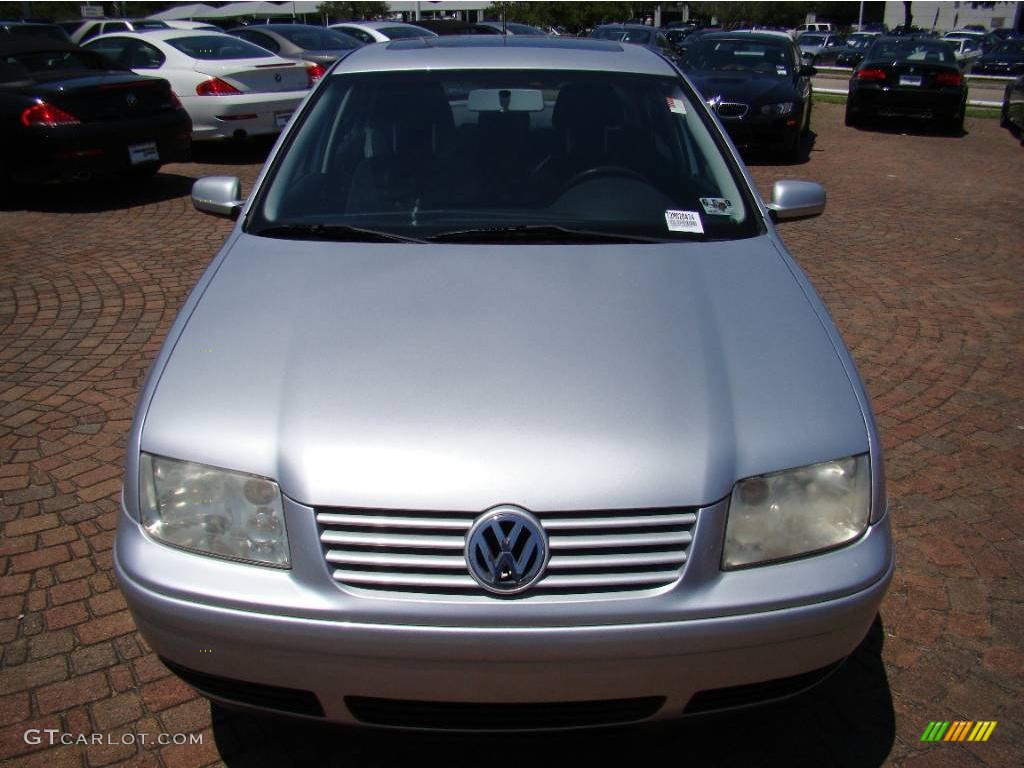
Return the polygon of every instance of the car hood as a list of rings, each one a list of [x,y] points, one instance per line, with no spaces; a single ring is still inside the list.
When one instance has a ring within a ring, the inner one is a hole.
[[[721,95],[724,100],[752,104],[791,100],[795,98],[796,92],[791,78],[774,75],[754,75],[742,73],[711,71],[687,73],[694,85],[706,99]]]
[[[538,510],[659,507],[710,503],[726,496],[737,478],[867,451],[866,426],[851,383],[818,314],[769,237],[722,243],[606,246],[430,245],[297,242],[240,235],[211,280],[175,344],[145,414],[141,450],[276,478],[287,496],[305,504],[415,509],[481,510],[503,502]]]

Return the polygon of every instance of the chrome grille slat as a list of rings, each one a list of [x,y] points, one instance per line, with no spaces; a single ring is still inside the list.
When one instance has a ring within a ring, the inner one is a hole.
[[[462,549],[464,545],[464,539],[460,537],[444,536],[414,535],[336,531],[324,531],[321,536],[321,541],[326,544],[350,544],[383,547],[387,546],[398,547],[420,547],[434,549]]]
[[[467,531],[472,525],[472,519],[431,518],[405,517],[392,515],[381,516],[321,513],[317,518],[322,525],[354,526],[363,527],[422,528],[448,530]]]
[[[577,536],[551,536],[549,545],[552,550],[567,549],[626,547],[654,545],[690,544],[691,539],[690,532],[675,532],[640,534]]]
[[[651,527],[691,525],[696,521],[696,514],[689,513],[674,515],[640,515],[633,517],[585,518],[568,519],[556,518],[543,521],[544,529],[551,532],[555,531],[604,528]]]
[[[341,584],[381,593],[419,595],[439,594],[488,595],[470,575],[463,555],[466,535],[478,515],[470,512],[442,511],[433,512],[377,509],[318,509],[317,520],[326,563],[333,578]],[[635,592],[669,585],[678,580],[685,565],[697,518],[696,509],[657,509],[572,511],[535,513],[547,533],[551,556],[545,575],[526,593],[570,594]]]
[[[581,568],[603,568],[626,567],[645,565],[651,565],[686,562],[686,552],[675,550],[662,552],[601,555],[552,556],[548,566],[548,571]]]
[[[673,580],[679,576],[679,570],[633,573],[614,573],[595,576],[590,574],[576,575],[551,575],[538,582],[534,589],[556,589],[584,585],[589,588],[662,583]]]
[[[336,550],[328,550],[326,558],[329,563],[375,566],[383,566],[401,568],[465,568],[464,556],[394,554],[388,553],[342,551]]]

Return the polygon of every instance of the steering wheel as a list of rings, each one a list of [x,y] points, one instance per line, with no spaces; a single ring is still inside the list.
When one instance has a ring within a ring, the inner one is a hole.
[[[596,178],[603,177],[618,176],[638,180],[646,184],[650,184],[650,182],[638,172],[627,167],[612,165],[594,167],[578,173],[571,178],[562,188],[563,193],[578,185]]]

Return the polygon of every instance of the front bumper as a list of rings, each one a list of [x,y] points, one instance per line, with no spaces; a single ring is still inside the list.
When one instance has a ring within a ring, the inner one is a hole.
[[[189,159],[191,147],[191,126],[187,114],[180,109],[165,114],[130,120],[24,130],[20,133],[17,153],[11,153],[8,161],[11,175],[16,181],[34,184],[68,181],[125,174],[137,167],[130,162],[129,146],[153,142],[157,145],[158,163],[184,162]]]
[[[229,138],[241,133],[247,136],[267,135],[280,133],[287,121],[298,107],[309,91],[297,91],[261,93],[221,96],[185,96],[180,99],[193,120],[193,139],[198,140]]]
[[[322,574],[324,590],[305,583],[317,572],[300,567],[302,544],[293,571],[278,571],[200,557],[155,543],[123,511],[114,554],[115,572],[141,632],[157,653],[177,666],[219,678],[310,693],[319,701],[325,720],[347,724],[362,722],[350,706],[354,696],[376,700],[506,705],[663,698],[646,720],[680,717],[696,693],[784,678],[824,667],[850,654],[867,633],[892,575],[893,559],[888,515],[848,547],[802,560],[723,574],[716,571],[723,510],[718,506],[701,511],[705,551],[696,550],[680,581],[666,591],[603,603],[630,607],[630,612],[596,621],[592,603],[570,600],[536,605],[487,598],[485,603],[438,599],[424,602],[349,594]],[[232,576],[248,591],[223,581],[201,585],[214,572]],[[740,611],[737,600],[758,601],[766,609]],[[221,695],[225,700],[253,704],[244,696]],[[507,610],[507,623],[494,619]]]
[[[858,86],[850,91],[849,102],[850,108],[859,113],[891,117],[899,116],[929,118],[951,118],[960,114],[966,99],[965,93],[958,88],[927,89],[893,86],[880,86],[872,84]]]
[[[798,135],[802,113],[802,105],[795,105],[793,112],[784,116],[769,116],[753,113],[753,108],[743,118],[719,118],[737,147],[790,146]]]

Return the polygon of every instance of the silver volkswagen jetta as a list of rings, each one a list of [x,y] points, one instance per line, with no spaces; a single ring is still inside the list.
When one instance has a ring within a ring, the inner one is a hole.
[[[782,181],[763,204],[717,121],[673,64],[644,48],[603,41],[501,37],[403,41],[360,49],[341,61],[306,99],[244,202],[236,178],[214,177],[197,181],[192,198],[199,209],[238,217],[235,228],[187,300],[151,369],[131,433],[114,566],[141,632],[172,670],[210,698],[338,722],[414,728],[488,729],[576,727],[668,718],[757,702],[802,690],[825,675],[864,638],[892,575],[893,557],[880,446],[864,386],[822,302],[776,234],[772,220],[819,214],[826,200],[818,184]]]

